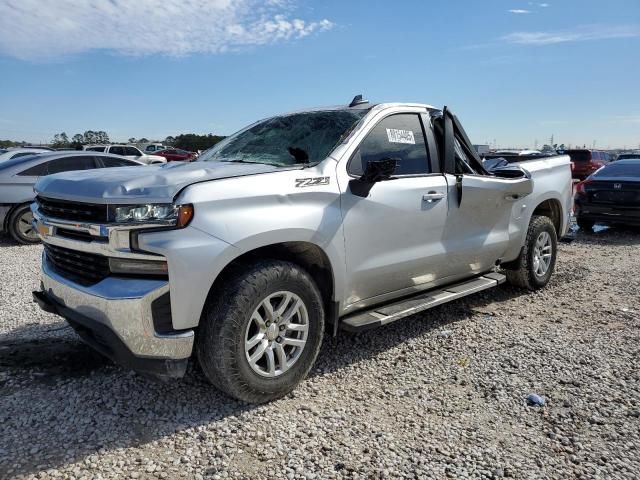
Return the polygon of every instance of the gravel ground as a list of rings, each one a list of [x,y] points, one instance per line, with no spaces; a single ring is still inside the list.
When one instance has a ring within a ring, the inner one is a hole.
[[[181,383],[157,384],[109,363],[83,345],[59,319],[39,311],[30,301],[30,293],[38,284],[39,246],[20,247],[0,238],[0,478],[288,478],[500,478],[638,478],[640,474],[640,288],[640,232],[607,230],[579,237],[573,244],[562,244],[557,270],[548,288],[538,293],[524,293],[510,287],[497,288],[359,336],[342,336],[334,343],[328,337],[311,376],[290,396],[267,405],[249,406],[226,398],[207,384],[195,366]],[[546,399],[545,407],[527,406],[526,396],[535,392]]]

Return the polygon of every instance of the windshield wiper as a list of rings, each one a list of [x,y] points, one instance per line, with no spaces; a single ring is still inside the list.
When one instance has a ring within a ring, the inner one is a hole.
[[[276,163],[261,161],[248,161],[241,159],[235,159],[231,160],[220,160],[220,162],[229,163],[234,163],[255,164],[261,164],[279,167],[284,166],[284,165]]]

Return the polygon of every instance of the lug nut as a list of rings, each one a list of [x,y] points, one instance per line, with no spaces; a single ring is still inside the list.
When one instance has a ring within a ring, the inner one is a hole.
[[[277,337],[276,341],[277,343],[281,343],[282,341],[282,337]]]
[[[284,331],[286,327],[284,326],[286,325],[280,325],[280,331]]]
[[[272,322],[268,321],[266,323],[266,327],[269,327],[271,323]]]

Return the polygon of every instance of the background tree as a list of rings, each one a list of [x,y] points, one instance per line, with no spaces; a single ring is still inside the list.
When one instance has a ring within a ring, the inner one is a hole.
[[[181,149],[193,151],[201,150],[205,150],[215,145],[226,137],[210,134],[205,135],[191,134],[182,134],[175,137],[174,147]]]
[[[72,137],[71,146],[71,147],[77,150],[81,150],[84,143],[84,136],[81,134],[76,134]]]
[[[140,144],[149,143],[149,140],[147,138],[143,137],[143,138],[138,139],[138,142],[136,142]]]
[[[23,141],[21,142],[9,140],[0,140],[0,148],[5,148],[23,145],[23,144],[27,143]]]
[[[96,143],[96,134],[93,130],[88,130],[84,132],[83,137],[83,143],[86,144],[92,144]]]
[[[137,141],[135,137],[132,137],[128,139],[128,143],[133,144],[137,143]]]
[[[173,146],[175,142],[175,138],[172,136],[167,136],[164,141],[163,143],[168,146]]]
[[[108,134],[104,131],[97,131],[96,134],[96,142],[102,144],[109,144],[110,140]]]
[[[54,135],[51,145],[54,148],[62,148],[69,147],[70,143],[67,134],[63,132],[58,134],[58,133]]]

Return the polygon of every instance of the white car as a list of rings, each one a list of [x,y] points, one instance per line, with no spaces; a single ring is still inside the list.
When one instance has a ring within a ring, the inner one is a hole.
[[[149,143],[151,144],[146,144],[143,146],[141,146],[146,154],[153,154],[153,152],[155,152],[163,150],[167,148],[167,147],[160,143]]]
[[[91,151],[102,152],[125,157],[129,159],[136,160],[149,164],[153,164],[166,163],[166,159],[162,156],[145,154],[137,147],[129,145],[89,145],[83,147],[84,150]]]
[[[31,155],[43,153],[50,153],[51,151],[50,149],[42,148],[37,148],[19,148],[11,149],[5,152],[0,154],[0,162],[11,159]]]

